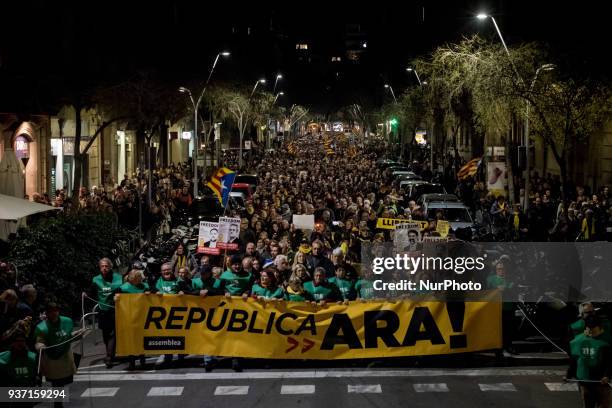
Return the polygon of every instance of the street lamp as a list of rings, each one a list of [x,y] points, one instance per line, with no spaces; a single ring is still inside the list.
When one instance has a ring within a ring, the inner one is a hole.
[[[530,163],[529,159],[530,155],[529,149],[530,145],[529,140],[529,126],[530,104],[529,100],[527,100],[526,105],[525,132],[524,130],[524,142],[526,155],[525,160],[526,171],[525,184],[525,194],[524,211],[527,211],[529,208],[529,201],[530,179]],[[551,71],[555,69],[555,64],[544,64],[537,69],[533,79],[530,85],[529,92],[530,94],[532,92],[540,72],[543,71]]]
[[[414,69],[409,67],[405,69],[407,70],[405,71],[410,72],[414,72],[418,81],[421,86],[426,83],[421,82],[420,78],[416,69]]]
[[[193,190],[194,198],[198,197],[198,179],[197,170],[198,136],[198,109],[204,95],[220,56],[228,57],[231,54],[227,51],[222,51],[217,54],[210,71],[205,85],[196,102],[194,99],[191,90],[182,86],[178,89],[180,93],[186,93],[191,101],[194,113],[194,133],[193,172]],[[206,177],[206,151],[205,154],[204,177]]]
[[[280,93],[276,94],[273,104],[273,105],[275,104],[279,96],[285,95],[283,94],[285,93],[281,91],[282,92],[278,92]]]
[[[282,73],[281,75],[280,73],[276,75],[276,77],[273,89],[273,94],[275,94],[275,91],[277,86],[278,80],[283,78]]]
[[[262,79],[264,78],[257,80],[255,84],[251,93],[250,97],[252,97],[256,90],[259,84],[264,84],[266,83],[266,79]]]
[[[392,86],[388,84],[385,84],[384,87],[390,90],[391,93],[396,104],[397,104],[397,100],[394,93]]]
[[[493,16],[484,13],[480,13],[475,17],[480,20],[485,20],[490,17],[494,25],[498,35],[500,39],[512,66],[520,82],[520,83],[524,83],[511,57],[508,49],[504,39],[498,25],[497,25],[496,21]]]

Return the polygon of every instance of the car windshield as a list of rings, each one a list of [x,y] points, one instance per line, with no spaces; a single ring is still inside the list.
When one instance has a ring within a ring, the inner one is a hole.
[[[251,175],[237,175],[235,178],[234,183],[245,183],[253,185],[257,185],[258,183],[257,176]]]
[[[413,190],[412,197],[416,197],[420,196],[424,194],[429,194],[436,193],[441,194],[445,193],[444,188],[440,185],[424,184],[422,185],[416,185]]]
[[[191,208],[191,213],[194,215],[211,215],[223,212],[223,208],[216,197],[205,197],[193,201]]]
[[[429,213],[429,218],[435,218],[436,213],[440,211],[443,212],[443,219],[452,222],[460,222],[471,223],[472,219],[467,208],[430,208]]]

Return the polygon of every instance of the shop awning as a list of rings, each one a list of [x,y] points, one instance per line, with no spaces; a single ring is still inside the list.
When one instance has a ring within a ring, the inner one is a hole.
[[[34,202],[28,200],[0,194],[0,220],[16,221],[27,216],[38,213],[54,210],[58,210],[61,208],[58,208]]]

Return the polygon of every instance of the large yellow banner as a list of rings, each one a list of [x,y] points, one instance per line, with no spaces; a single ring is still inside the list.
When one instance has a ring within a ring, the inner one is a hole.
[[[265,302],[252,299],[169,295],[122,294],[116,303],[117,355],[162,354],[173,353],[280,359],[337,359],[427,355],[468,352],[501,348],[501,305],[500,301],[456,302],[375,301],[367,302],[352,302],[348,305],[331,304],[323,306],[294,302]]]
[[[422,230],[428,227],[429,223],[427,221],[415,220],[402,219],[382,218],[378,218],[376,226],[377,229],[388,229],[395,230],[397,224],[414,223],[419,224],[421,229]]]

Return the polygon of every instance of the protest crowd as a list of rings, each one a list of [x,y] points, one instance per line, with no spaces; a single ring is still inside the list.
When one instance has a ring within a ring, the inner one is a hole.
[[[346,140],[336,139],[331,153],[324,145],[329,136],[307,134],[276,150],[251,155],[239,170],[236,151],[227,151],[223,165],[240,173],[257,174],[258,184],[243,208],[229,208],[224,215],[240,219],[240,229],[233,246],[217,251],[191,250],[181,242],[168,261],[162,264],[159,275],[152,276],[139,268],[132,268],[124,277],[113,270],[113,263],[108,257],[97,261],[101,273],[93,278],[91,288],[83,288],[99,305],[98,320],[106,348],[106,365],[111,368],[115,362],[115,300],[123,294],[137,293],[251,297],[265,301],[306,301],[319,305],[377,298],[371,272],[361,273],[362,245],[392,241],[391,230],[376,228],[380,218],[426,221],[422,236],[439,236],[436,223],[445,220],[442,212],[428,218],[415,200],[406,198],[405,192],[376,161],[385,156],[385,144],[349,144]],[[564,196],[558,178],[533,174],[529,197],[521,187],[514,205],[485,191],[484,183],[471,179],[457,181],[453,171],[434,175],[426,163],[413,162],[408,166],[424,179],[439,181],[466,204],[479,224],[489,227],[496,239],[512,241],[585,241],[608,240],[612,224],[612,199],[608,186],[594,193],[582,186],[566,187]],[[2,309],[0,313],[0,377],[14,385],[34,384],[39,373],[37,359],[42,356],[41,372],[54,386],[70,384],[77,365],[70,344],[80,335],[68,312],[54,303],[41,304],[31,283],[15,289],[10,265],[1,264],[0,271]],[[128,177],[110,191],[102,188],[81,189],[77,203],[84,212],[105,211],[115,213],[120,223],[132,229],[137,228],[139,217],[145,229],[157,235],[169,234],[180,211],[188,211],[193,201],[190,164],[186,163],[153,172],[150,192],[146,172]],[[586,305],[581,318],[572,329],[577,337],[602,328],[609,337],[609,321],[595,316]],[[61,189],[52,203],[47,195],[34,194],[34,201],[62,207],[71,204]],[[498,263],[487,265],[493,288],[505,285]],[[296,227],[293,216],[312,215],[314,222],[311,228]],[[9,372],[15,364],[28,368],[17,377]],[[214,365],[214,357],[206,356],[203,363],[208,372]],[[136,356],[128,360],[128,369],[134,369]],[[241,370],[239,359],[233,359],[232,368]],[[607,350],[609,343],[603,341],[597,346]],[[457,231],[450,230],[447,236],[452,240]],[[530,202],[528,212],[522,209],[526,201]],[[172,356],[166,356],[165,365],[171,364]],[[202,181],[200,191],[207,189]]]

